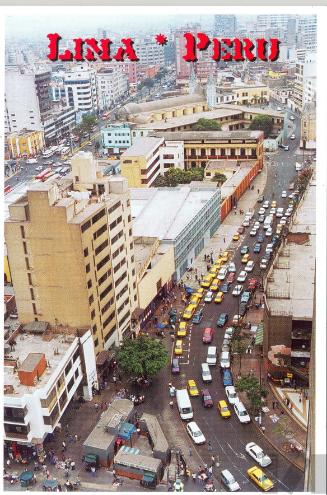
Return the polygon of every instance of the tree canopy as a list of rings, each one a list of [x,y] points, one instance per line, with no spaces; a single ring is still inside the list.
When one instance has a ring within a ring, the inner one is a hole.
[[[266,115],[257,115],[251,122],[250,126],[249,127],[250,130],[260,130],[264,132],[264,139],[268,138],[272,131],[273,127],[273,120],[270,116]]]
[[[224,183],[227,179],[226,175],[221,173],[215,173],[214,177],[210,180],[213,182]]]
[[[96,124],[96,116],[89,114],[83,115],[82,120],[82,121],[74,130],[74,132],[79,138],[81,141],[81,138],[84,133],[88,133],[89,137],[92,131],[93,126]]]
[[[170,168],[165,174],[164,176],[158,176],[155,181],[154,186],[157,187],[175,187],[179,184],[187,184],[193,181],[203,181],[204,175],[204,168],[193,168],[189,170],[183,170],[176,168]]]
[[[247,397],[249,401],[254,412],[257,412],[261,406],[262,402],[262,398],[267,396],[267,391],[260,386],[258,379],[254,376],[248,375],[249,376],[244,376],[237,380],[236,385],[236,389],[241,392],[246,392]]]
[[[162,341],[145,336],[141,336],[134,339],[128,339],[124,341],[122,346],[117,355],[117,360],[121,369],[130,375],[144,378],[153,377],[168,363],[168,353]]]
[[[198,122],[193,127],[194,130],[203,131],[207,131],[214,130],[221,131],[221,125],[217,122],[216,121],[211,119],[202,118],[198,120]]]

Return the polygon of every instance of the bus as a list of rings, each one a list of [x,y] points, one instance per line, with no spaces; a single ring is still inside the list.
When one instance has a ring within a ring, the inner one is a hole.
[[[44,180],[44,182],[46,182],[50,180],[50,179],[52,180],[56,179],[61,178],[60,174],[56,173],[58,174],[54,173],[52,173],[47,176],[46,177]]]
[[[64,146],[61,150],[61,157],[63,158],[69,154],[70,152],[70,147],[68,146]]]
[[[177,390],[176,393],[177,404],[180,416],[182,420],[188,420],[193,418],[193,412],[190,400],[188,393],[186,389],[180,389],[182,390]]]
[[[12,187],[9,185],[8,185],[4,187],[4,194],[7,194],[12,191]]]
[[[35,179],[39,180],[43,180],[44,177],[52,171],[52,169],[50,168],[48,168],[44,170],[37,175],[36,174]]]
[[[42,182],[45,182],[46,180],[54,175],[54,171],[51,170],[41,178]]]

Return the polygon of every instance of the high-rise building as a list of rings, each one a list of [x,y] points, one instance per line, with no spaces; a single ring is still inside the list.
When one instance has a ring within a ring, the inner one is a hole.
[[[91,69],[88,65],[81,64],[73,67],[71,71],[65,73],[64,80],[67,104],[83,114],[84,113],[95,113],[98,109],[96,74],[95,69]]]
[[[42,121],[51,108],[50,91],[51,71],[45,67],[33,68],[28,68],[24,66],[7,66],[5,72],[5,133],[19,132],[23,129],[36,130],[42,129]]]
[[[190,72],[190,63],[185,61],[183,57],[185,54],[185,45],[186,41],[184,35],[187,32],[191,32],[195,37],[200,28],[199,24],[194,25],[190,25],[183,27],[179,29],[174,32],[175,50],[176,77],[176,79],[188,79]]]
[[[116,103],[118,99],[122,97],[128,90],[128,80],[126,74],[118,67],[113,68],[104,68],[99,70],[96,75],[97,89],[99,110],[109,109],[111,105]]]
[[[164,65],[165,60],[164,53],[164,47],[158,44],[151,38],[144,38],[142,39],[136,39],[134,46],[136,53],[139,59],[138,63],[141,65]]]
[[[80,152],[72,157],[72,178],[58,180],[30,185],[25,195],[9,206],[9,217],[5,223],[5,237],[19,319],[22,324],[34,321],[47,321],[51,325],[62,325],[66,327],[92,329],[96,355],[132,334],[131,315],[137,304],[137,292],[129,192],[126,179],[119,176],[103,176],[100,165],[89,152]]]
[[[236,30],[236,16],[234,15],[215,15],[214,26],[214,34],[219,37],[220,36],[226,36],[231,37],[235,34]]]
[[[293,93],[289,101],[290,108],[302,113],[304,104],[308,103],[312,101],[316,98],[316,65],[315,54],[307,55],[304,63],[300,63],[296,64],[296,69],[295,73],[296,77],[293,89]]]
[[[299,20],[299,36],[302,47],[304,46],[308,51],[315,51],[317,47],[317,18],[316,14],[311,16],[301,16]]]

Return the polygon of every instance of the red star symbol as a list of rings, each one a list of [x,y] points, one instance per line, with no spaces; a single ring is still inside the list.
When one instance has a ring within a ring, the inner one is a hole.
[[[166,36],[163,34],[157,34],[155,38],[157,43],[160,45],[164,45],[167,44],[168,41]]]

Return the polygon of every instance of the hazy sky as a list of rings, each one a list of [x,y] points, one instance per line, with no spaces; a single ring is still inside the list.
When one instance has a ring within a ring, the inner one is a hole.
[[[46,34],[56,32],[70,37],[79,32],[83,34],[96,32],[99,27],[105,29],[109,32],[120,32],[125,35],[129,34],[132,36],[136,34],[140,31],[146,31],[147,29],[156,28],[160,31],[168,31],[171,26],[182,26],[189,22],[200,22],[203,27],[209,28],[213,27],[214,15],[206,15],[200,16],[196,15],[182,16],[170,15],[164,16],[161,14],[157,16],[123,16],[102,16],[98,15],[94,16],[86,15],[73,18],[73,23],[71,17],[63,15],[53,16],[11,16],[6,18],[6,37],[11,38],[16,38],[45,39]],[[243,21],[249,18],[249,16],[239,16],[238,18]]]

